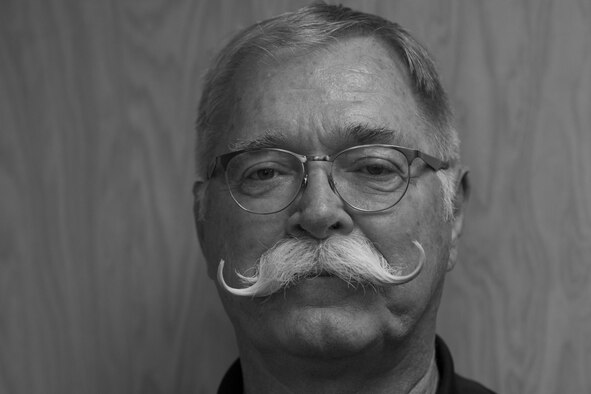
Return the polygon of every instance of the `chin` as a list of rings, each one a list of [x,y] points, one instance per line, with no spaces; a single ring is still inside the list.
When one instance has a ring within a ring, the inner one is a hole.
[[[272,297],[275,305],[272,321],[277,340],[293,354],[302,357],[310,357],[331,359],[352,356],[371,348],[386,340],[385,336],[394,335],[396,330],[391,330],[399,324],[393,324],[397,319],[386,306],[381,293],[370,287],[354,287],[334,278],[313,278]]]
[[[283,327],[284,331],[279,338],[292,354],[302,357],[311,357],[323,359],[341,358],[355,355],[373,346],[382,340],[381,333],[372,317],[358,313],[354,313],[336,308],[320,307],[311,307],[294,314],[293,318],[286,321],[287,325]]]

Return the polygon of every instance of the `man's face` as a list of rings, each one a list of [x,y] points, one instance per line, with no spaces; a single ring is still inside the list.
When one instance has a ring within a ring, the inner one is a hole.
[[[425,266],[417,278],[403,285],[383,287],[377,291],[371,288],[353,287],[334,277],[320,277],[305,279],[285,290],[265,298],[237,297],[218,287],[222,301],[235,327],[240,346],[288,353],[299,356],[333,357],[353,354],[369,347],[399,342],[410,337],[433,334],[436,311],[452,244],[452,222],[444,220],[441,184],[434,171],[426,170],[418,158],[413,165],[417,170],[403,199],[391,209],[377,213],[362,213],[349,208],[332,190],[328,181],[330,163],[312,162],[308,164],[309,179],[305,190],[286,210],[270,215],[256,215],[244,211],[233,201],[222,175],[211,178],[203,199],[204,215],[198,226],[203,251],[207,261],[209,275],[214,279],[220,259],[225,259],[224,277],[231,287],[242,287],[234,272],[250,273],[258,258],[278,241],[290,236],[306,236],[321,240],[336,234],[347,235],[354,231],[362,232],[392,265],[415,265],[419,254],[412,241],[417,240],[423,245],[427,258]],[[433,153],[426,144],[424,136],[428,126],[422,121],[406,75],[388,50],[375,40],[367,38],[351,38],[311,54],[270,61],[241,70],[232,101],[229,105],[227,129],[218,135],[214,156],[226,153],[232,145],[258,140],[304,155],[328,155],[361,143],[389,143]],[[352,125],[360,125],[359,129],[391,130],[383,133],[343,134]]]

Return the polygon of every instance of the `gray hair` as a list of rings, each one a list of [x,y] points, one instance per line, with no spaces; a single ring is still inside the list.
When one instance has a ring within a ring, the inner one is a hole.
[[[196,148],[196,167],[198,179],[205,180],[208,163],[212,160],[215,134],[224,128],[226,104],[231,96],[235,74],[243,64],[276,55],[279,51],[309,51],[326,46],[339,39],[355,36],[372,37],[383,43],[397,54],[407,69],[421,117],[434,131],[425,136],[433,155],[453,164],[459,162],[459,140],[447,96],[441,84],[433,61],[427,50],[399,25],[377,16],[356,11],[343,6],[318,3],[256,23],[237,34],[221,51],[205,76],[203,91],[199,104],[196,126],[197,133]],[[452,214],[455,180],[451,170],[437,172],[442,183],[444,204],[448,218]]]

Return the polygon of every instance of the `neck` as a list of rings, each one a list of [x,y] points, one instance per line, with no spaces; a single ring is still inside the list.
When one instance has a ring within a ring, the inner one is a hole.
[[[436,392],[439,376],[435,360],[433,341],[429,349],[418,349],[408,352],[391,352],[381,357],[374,355],[361,355],[345,359],[334,360],[299,359],[288,356],[274,357],[270,359],[258,358],[242,354],[242,364],[245,394],[264,392],[269,393],[288,393],[311,392],[334,393],[387,393],[432,394]]]
[[[439,379],[439,374],[435,360],[435,357],[433,356],[430,363],[428,370],[412,389],[409,393],[412,394],[432,394],[436,393],[438,383]]]

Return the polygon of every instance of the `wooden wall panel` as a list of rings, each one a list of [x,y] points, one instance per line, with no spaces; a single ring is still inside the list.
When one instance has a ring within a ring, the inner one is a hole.
[[[302,5],[307,1],[236,0],[122,1],[7,0],[0,3],[0,394],[72,393],[211,393],[236,353],[232,330],[205,271],[193,230],[190,189],[193,178],[192,130],[202,74],[211,56],[234,31],[253,22]],[[416,34],[433,51],[457,113],[465,160],[472,170],[473,189],[459,263],[449,276],[438,329],[452,348],[459,372],[479,379],[502,393],[585,393],[591,391],[591,83],[591,4],[588,0],[492,1],[476,0],[350,1],[343,3],[396,20]]]

